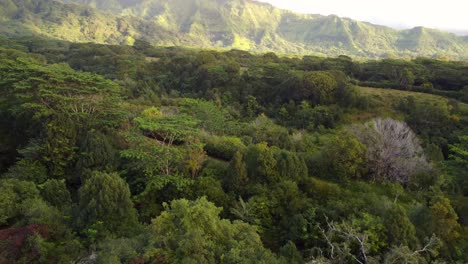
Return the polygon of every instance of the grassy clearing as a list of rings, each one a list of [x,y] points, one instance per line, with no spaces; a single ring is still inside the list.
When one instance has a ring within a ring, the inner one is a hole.
[[[365,96],[369,98],[369,110],[357,110],[355,109],[345,114],[343,118],[345,123],[349,124],[366,122],[377,117],[389,117],[400,120],[404,119],[403,114],[395,110],[395,106],[403,99],[406,97],[412,96],[418,104],[447,104],[451,99],[441,96],[417,92],[378,88],[362,87],[355,87],[360,95]],[[463,116],[468,115],[468,104],[458,102]]]
[[[367,87],[357,87],[358,92],[362,95],[369,96],[372,102],[375,103],[379,107],[389,111],[393,111],[393,107],[401,100],[406,97],[413,96],[417,103],[433,104],[436,103],[448,103],[451,99],[444,97],[436,95],[429,94],[417,92],[397,90],[391,89],[375,88]],[[459,102],[460,109],[464,112],[468,112],[468,104],[463,103]]]

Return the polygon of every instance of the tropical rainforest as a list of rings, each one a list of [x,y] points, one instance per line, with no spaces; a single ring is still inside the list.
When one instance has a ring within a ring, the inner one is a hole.
[[[466,38],[423,28],[401,31],[336,17],[299,15],[252,1],[231,0],[71,1],[25,0],[0,0],[0,263],[131,263],[206,263],[389,264],[468,263],[468,67]]]
[[[216,51],[155,46],[138,39],[133,46],[73,43],[39,38],[0,38],[0,263],[467,263],[468,256],[468,63],[418,58],[410,61],[394,59],[355,61],[348,57],[285,57],[273,53],[255,54],[240,50]]]

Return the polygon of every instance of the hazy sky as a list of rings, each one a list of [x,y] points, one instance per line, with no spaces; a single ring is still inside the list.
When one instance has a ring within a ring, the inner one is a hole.
[[[468,0],[364,0],[258,0],[256,1],[267,2],[284,9],[289,9],[297,12],[306,13],[327,15],[332,14],[364,21],[401,28],[405,28],[418,26],[468,32]]]

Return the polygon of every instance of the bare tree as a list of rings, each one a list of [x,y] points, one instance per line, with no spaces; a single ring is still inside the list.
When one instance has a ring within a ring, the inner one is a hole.
[[[412,176],[419,172],[431,169],[431,165],[427,161],[422,148],[416,135],[406,123],[394,120],[389,118],[383,119],[378,118],[372,121],[363,126],[354,126],[352,130],[359,140],[367,146],[368,162],[368,168],[370,176],[373,180],[384,181],[399,182],[405,184],[409,182]]]
[[[420,263],[421,254],[426,253],[431,253],[433,254],[437,252],[438,247],[440,244],[440,240],[434,234],[423,247],[419,249],[414,251],[410,250],[407,246],[402,246],[396,247],[390,250],[385,256],[383,264],[398,264],[402,263],[406,264],[413,263]]]
[[[324,255],[322,249],[314,248],[320,250],[320,255],[312,259],[310,263],[342,263],[349,262],[350,257],[359,264],[378,263],[391,264],[402,263],[406,264],[413,263],[421,263],[420,260],[424,258],[423,254],[437,255],[440,245],[440,239],[434,235],[427,239],[427,244],[416,250],[412,250],[407,246],[401,245],[390,249],[381,260],[368,255],[368,250],[369,246],[368,235],[361,232],[345,222],[338,224],[333,222],[329,222],[327,217],[325,216],[327,224],[326,230],[319,226],[318,227],[329,248],[328,254]],[[355,249],[351,250],[354,244]]]
[[[360,233],[354,228],[346,223],[342,223],[341,225],[336,225],[335,223],[327,221],[328,229],[326,231],[319,226],[318,227],[330,248],[330,259],[335,260],[339,262],[345,261],[346,258],[349,257],[353,258],[357,263],[364,264],[368,263],[367,251],[368,245],[367,246],[368,235]],[[355,255],[350,252],[351,244],[356,243],[359,247],[359,254]]]

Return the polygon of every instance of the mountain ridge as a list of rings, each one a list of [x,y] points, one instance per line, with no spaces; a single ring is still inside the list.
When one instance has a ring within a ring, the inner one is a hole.
[[[300,14],[276,8],[270,4],[247,0],[144,0],[140,1],[118,0],[97,1],[93,0],[0,0],[0,4],[6,8],[0,14],[1,33],[12,36],[25,34],[27,28],[31,33],[69,41],[117,44],[132,44],[135,39],[144,39],[156,45],[176,45],[205,48],[232,48],[258,52],[273,52],[305,55],[309,54],[334,56],[342,54],[357,57],[377,58],[388,57],[447,57],[453,59],[468,59],[468,38],[437,30],[419,27],[407,30],[396,30],[391,28],[332,15],[328,16],[309,14]]]

